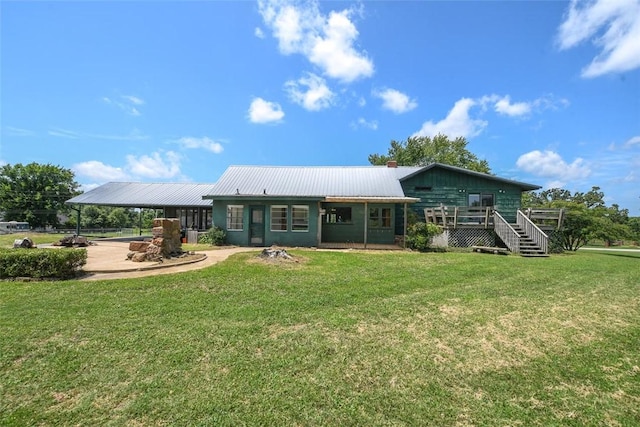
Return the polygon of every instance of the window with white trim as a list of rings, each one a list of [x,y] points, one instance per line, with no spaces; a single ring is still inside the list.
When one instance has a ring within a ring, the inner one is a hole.
[[[288,210],[286,205],[272,205],[271,208],[271,231],[287,231],[287,212]]]
[[[292,205],[292,231],[309,231],[309,206],[303,205]]]
[[[243,214],[244,206],[240,205],[227,205],[227,231],[243,231]]]

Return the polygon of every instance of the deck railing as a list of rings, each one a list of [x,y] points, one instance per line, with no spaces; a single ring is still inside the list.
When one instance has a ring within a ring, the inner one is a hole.
[[[496,211],[494,211],[494,228],[496,233],[500,238],[507,246],[513,253],[520,253],[520,236],[510,224]]]
[[[542,231],[538,226],[531,221],[532,220],[519,209],[517,212],[517,223],[525,232],[541,249],[546,254],[548,254],[548,238],[547,234]]]
[[[455,228],[459,226],[466,227],[473,227],[490,228],[493,224],[492,207],[466,207],[442,206],[434,208],[425,208],[424,210],[426,221],[445,227]]]
[[[532,222],[540,227],[547,229],[554,229],[559,230],[562,226],[564,219],[564,209],[551,209],[531,208],[523,209],[523,212]]]

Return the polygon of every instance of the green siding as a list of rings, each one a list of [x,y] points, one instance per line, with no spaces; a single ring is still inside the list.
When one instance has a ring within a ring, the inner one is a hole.
[[[265,231],[264,236],[264,246],[276,245],[310,247],[318,245],[318,231],[319,213],[317,201],[250,199],[239,200],[235,199],[217,199],[213,204],[213,224],[227,231],[227,243],[242,246],[250,246],[250,207],[264,206],[264,220]],[[323,203],[322,208],[329,212],[332,207],[351,208],[352,218],[350,222],[326,223],[326,217],[322,215],[322,242],[335,243],[364,243],[365,204],[361,203],[353,204]],[[367,242],[374,244],[393,244],[395,240],[395,231],[393,227],[395,212],[393,204],[368,204],[366,208],[391,208],[391,221],[392,227],[368,227]],[[295,205],[304,205],[309,206],[309,231],[292,231],[291,226],[292,222],[291,209]],[[271,231],[271,206],[284,206],[288,206],[288,225],[286,231]],[[243,231],[226,230],[226,215],[228,205],[243,206]]]
[[[264,235],[264,246],[276,245],[309,247],[317,245],[318,205],[317,201],[281,200],[270,200],[262,198],[258,199],[250,199],[236,200],[232,199],[222,200],[215,200],[213,204],[213,224],[227,231],[227,243],[240,246],[250,246],[250,207],[264,206],[264,224],[265,228]],[[309,231],[292,231],[292,209],[293,205],[309,206]],[[243,231],[226,230],[226,212],[228,205],[243,206]],[[271,231],[271,206],[287,206],[287,231]]]
[[[406,196],[420,198],[420,201],[411,205],[411,209],[418,215],[420,219],[424,221],[424,208],[431,207],[437,207],[441,205],[450,206],[468,206],[468,195],[473,193],[494,194],[494,208],[499,211],[507,221],[515,222],[517,209],[520,209],[522,188],[516,185],[441,168],[433,168],[401,182],[402,187]],[[402,233],[403,222],[402,207],[398,206],[396,210],[396,232]]]

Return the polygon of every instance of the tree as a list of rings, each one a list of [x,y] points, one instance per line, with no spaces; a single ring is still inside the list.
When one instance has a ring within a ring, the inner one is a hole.
[[[410,137],[405,141],[399,142],[392,139],[387,155],[370,154],[368,158],[369,162],[374,165],[386,165],[388,161],[395,160],[399,165],[408,166],[425,166],[435,162],[464,168],[483,173],[490,173],[490,168],[486,160],[481,160],[467,149],[468,142],[463,136],[451,141],[447,136],[439,134],[434,137]]]
[[[57,212],[67,212],[65,201],[79,194],[79,185],[74,178],[74,174],[71,170],[49,164],[39,164],[34,162],[26,165],[18,164],[12,165],[8,164],[0,167],[0,212],[3,212],[6,221],[27,221],[33,227],[45,227],[49,225],[58,226]]]
[[[617,204],[607,207],[604,200],[606,195],[595,185],[591,190],[585,193],[579,192],[572,193],[567,190],[556,188],[545,190],[539,193],[531,192],[523,194],[522,200],[523,206],[534,207],[561,208],[565,210],[565,218],[562,229],[559,233],[559,238],[564,249],[574,251],[585,245],[592,239],[599,239],[608,243],[628,237],[632,234],[628,222],[628,209],[621,209]]]

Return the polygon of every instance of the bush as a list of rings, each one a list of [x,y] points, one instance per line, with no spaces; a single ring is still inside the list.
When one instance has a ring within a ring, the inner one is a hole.
[[[224,230],[218,227],[212,227],[205,233],[199,236],[198,243],[208,244],[214,246],[219,246],[225,244],[226,234]]]
[[[436,225],[432,223],[421,222],[417,222],[408,226],[406,242],[408,248],[422,252],[429,251],[432,238],[437,235],[442,233],[442,230]]]
[[[84,249],[0,249],[0,279],[23,277],[37,278],[40,279],[47,278],[66,279],[75,277],[76,273],[86,264],[87,256],[87,251]]]

